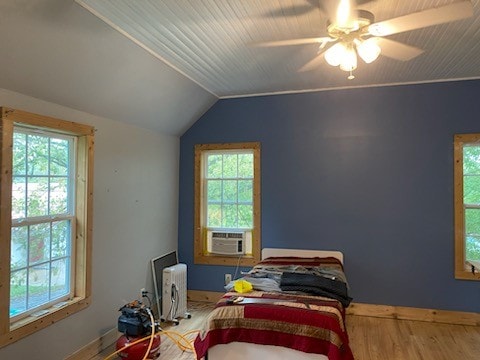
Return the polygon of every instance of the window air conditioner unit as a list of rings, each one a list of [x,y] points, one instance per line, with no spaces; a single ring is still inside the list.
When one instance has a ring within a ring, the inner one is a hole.
[[[212,245],[212,253],[216,254],[229,255],[240,255],[245,254],[245,232],[233,231],[234,232],[224,231],[212,231],[212,239],[211,237]]]

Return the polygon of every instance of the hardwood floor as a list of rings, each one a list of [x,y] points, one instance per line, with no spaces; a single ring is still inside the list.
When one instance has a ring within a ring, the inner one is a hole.
[[[347,316],[347,325],[351,346],[356,360],[461,360],[472,360],[480,358],[480,327],[458,325],[438,324],[426,322],[377,318],[358,316]]]
[[[431,323],[427,322],[388,319],[349,315],[346,320],[351,346],[356,360],[480,360],[480,327]],[[191,319],[182,320],[178,326],[161,326],[166,330],[172,330],[183,334],[190,330],[200,328],[204,318],[213,308],[213,303],[189,302],[189,310],[192,315]],[[159,359],[172,360],[194,360],[196,355],[186,352],[182,352],[167,336],[162,336],[161,354]],[[116,350],[112,346],[90,360],[98,360],[103,359]]]

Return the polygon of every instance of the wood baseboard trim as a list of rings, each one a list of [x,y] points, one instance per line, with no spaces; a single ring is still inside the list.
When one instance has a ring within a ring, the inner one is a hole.
[[[427,322],[459,325],[480,326],[480,314],[478,313],[454,311],[431,309],[407,307],[383,305],[378,305],[358,303],[353,303],[345,310],[348,315],[364,316],[386,318],[405,320],[423,321]]]
[[[440,323],[461,325],[480,326],[480,314],[478,313],[453,311],[419,308],[383,305],[379,305],[359,303],[351,303],[346,310],[347,315],[363,316],[405,320],[422,321],[436,323]],[[196,301],[215,302],[222,297],[224,293],[220,292],[193,290],[188,290],[188,300]]]
[[[82,360],[89,359],[96,355],[97,355],[114,343],[117,339],[119,335],[117,328],[113,328],[105,333],[100,337],[94,340],[74,353],[65,358],[64,360]]]
[[[203,291],[199,290],[188,290],[187,293],[187,299],[193,301],[213,302],[217,302],[224,294],[223,292]]]

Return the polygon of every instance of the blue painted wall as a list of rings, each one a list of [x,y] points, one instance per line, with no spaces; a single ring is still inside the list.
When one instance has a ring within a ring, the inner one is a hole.
[[[193,265],[194,144],[201,143],[261,141],[262,246],[313,249],[336,249],[343,252],[352,295],[355,302],[480,312],[480,282],[454,280],[453,183],[453,135],[457,133],[480,132],[480,80],[429,84],[356,89],[301,94],[220,100],[181,137],[180,162],[179,258],[189,266],[188,289],[222,291],[224,272],[235,273],[235,267]]]

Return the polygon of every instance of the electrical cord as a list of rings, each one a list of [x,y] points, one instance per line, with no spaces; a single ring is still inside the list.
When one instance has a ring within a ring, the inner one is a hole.
[[[152,332],[153,336],[151,335],[146,336],[126,345],[120,349],[107,356],[104,360],[109,360],[119,353],[132,346],[142,342],[149,338],[153,339],[156,334],[164,335],[174,342],[180,350],[190,352],[194,352],[193,340],[189,340],[186,336],[195,333],[197,333],[201,330],[192,330],[183,334],[173,331],[169,331],[161,330],[156,333]],[[147,358],[151,349],[151,346],[146,352],[143,360]],[[179,339],[178,341],[174,336],[178,337]]]
[[[155,320],[151,311],[150,308],[146,308],[146,310],[150,318],[151,324],[151,332],[150,341],[148,347],[142,360],[146,360],[149,355],[150,351],[152,347],[155,335]]]
[[[148,295],[148,292],[146,292],[144,296],[143,294],[142,297],[146,298],[148,300],[149,304],[149,308],[153,307],[152,306],[152,301]]]
[[[238,259],[234,275],[233,280],[236,280],[238,271],[239,269],[240,261],[243,256],[244,255],[240,255],[238,258]]]
[[[175,299],[175,308],[174,313],[172,318],[175,319],[177,318],[177,316],[179,305],[179,300],[180,296],[179,295],[178,289],[175,285],[174,289]]]
[[[174,309],[174,308],[176,305],[176,296],[175,291],[176,287],[175,284],[172,284],[171,289],[171,295],[170,293],[171,301],[170,308],[167,314],[165,319],[174,319],[175,317],[176,312]],[[173,309],[175,313],[172,312]]]
[[[170,319],[175,320],[177,316],[179,305],[179,297],[180,299],[178,288],[174,285],[176,284],[172,284],[171,291],[171,301],[170,308],[166,316],[166,319]]]

